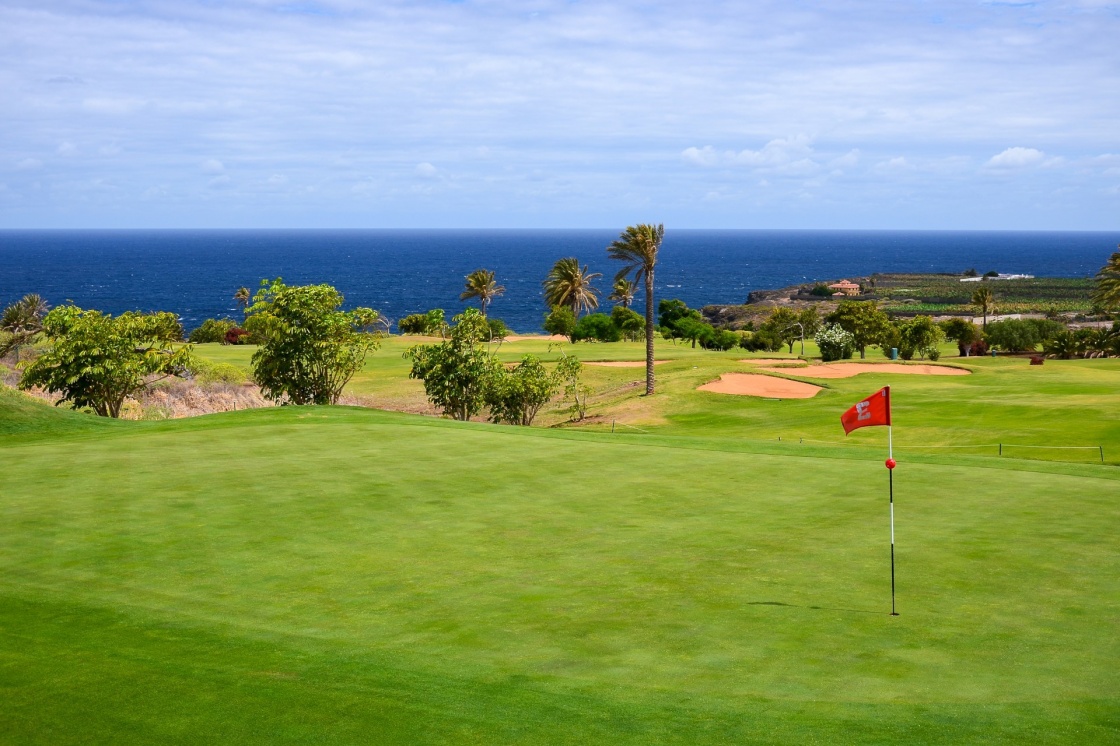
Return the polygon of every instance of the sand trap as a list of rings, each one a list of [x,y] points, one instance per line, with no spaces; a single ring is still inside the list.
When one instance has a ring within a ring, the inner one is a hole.
[[[528,333],[523,335],[509,335],[503,340],[506,342],[529,341],[543,341],[562,342],[566,343],[569,341],[567,337],[560,335],[552,335],[552,336],[540,334],[534,335]]]
[[[631,368],[645,368],[646,361],[584,361],[584,365],[604,367]],[[665,360],[657,360],[653,363],[656,365],[672,361]]]
[[[827,379],[846,378],[865,373],[879,373],[952,376],[969,375],[970,371],[948,366],[924,364],[876,363],[839,363],[835,364],[818,364],[797,368],[762,368],[768,371],[806,377]]]
[[[770,376],[757,374],[729,373],[721,375],[719,380],[699,386],[698,390],[718,393],[773,398],[812,398],[821,388],[811,384]]]

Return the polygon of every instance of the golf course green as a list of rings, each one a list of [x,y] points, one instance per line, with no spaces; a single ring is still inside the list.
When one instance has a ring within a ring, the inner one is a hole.
[[[696,391],[722,373],[752,371],[744,355],[659,344],[658,394],[638,397],[641,369],[587,367],[593,416],[581,425],[522,428],[424,417],[420,382],[408,380],[403,341],[390,340],[351,384],[351,394],[407,411],[344,407],[271,408],[165,421],[122,422],[56,409],[0,387],[0,743],[278,743],[1118,743],[1120,731],[1120,360],[1051,361],[1031,368],[1024,359],[942,359],[970,369],[968,376],[895,376],[875,373],[824,381],[783,374],[824,387],[812,399],[776,401]],[[885,429],[867,428],[844,438],[838,416],[855,402],[888,383],[894,389],[898,617],[891,617]],[[576,346],[581,359],[640,359],[640,344]],[[245,364],[251,350],[213,346],[199,351],[215,360]],[[550,353],[545,341],[504,345],[502,358]],[[549,410],[541,424],[562,425],[565,416]]]

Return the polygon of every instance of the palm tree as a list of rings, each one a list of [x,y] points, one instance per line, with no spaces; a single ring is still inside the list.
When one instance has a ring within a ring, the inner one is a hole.
[[[1093,291],[1091,296],[1093,303],[1106,311],[1113,308],[1120,308],[1120,251],[1113,253],[1108,261],[1096,275],[1097,284]]]
[[[247,309],[251,299],[249,288],[242,286],[236,291],[233,298],[241,308],[244,316],[247,315]]]
[[[504,294],[505,288],[497,284],[495,280],[495,274],[492,270],[478,269],[465,276],[465,290],[460,296],[460,300],[466,300],[472,298],[479,298],[481,314],[485,318],[488,305],[493,299]]]
[[[994,310],[994,296],[990,288],[982,287],[976,290],[971,298],[972,303],[981,309],[983,317],[983,325],[986,329],[988,313]]]
[[[602,273],[590,273],[586,264],[581,270],[578,260],[572,256],[558,260],[543,282],[545,301],[549,308],[560,306],[570,307],[577,319],[581,310],[589,311],[598,307],[599,291],[590,284],[593,280],[601,277]]]
[[[636,283],[625,278],[617,278],[614,284],[612,292],[608,299],[621,304],[624,308],[628,308],[632,304],[637,287]]]
[[[50,307],[39,294],[27,294],[20,300],[8,306],[0,316],[0,330],[11,334],[8,339],[0,342],[0,357],[5,355],[14,348],[18,360],[20,346],[28,342],[42,330],[42,321]]]
[[[646,344],[646,395],[654,394],[654,270],[658,253],[664,237],[664,225],[640,224],[627,227],[607,249],[610,258],[624,262],[625,266],[616,275],[616,282],[633,273],[635,285],[644,281],[646,308],[645,318]]]

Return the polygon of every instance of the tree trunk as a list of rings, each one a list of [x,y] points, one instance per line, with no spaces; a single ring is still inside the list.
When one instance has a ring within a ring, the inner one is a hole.
[[[654,326],[653,321],[654,303],[653,291],[654,287],[654,276],[653,269],[651,266],[645,274],[646,296],[646,317],[645,321],[646,347],[646,395],[652,395],[655,389],[654,366]]]

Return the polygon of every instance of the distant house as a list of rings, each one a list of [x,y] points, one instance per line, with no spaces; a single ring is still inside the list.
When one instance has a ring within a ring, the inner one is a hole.
[[[842,281],[829,285],[828,288],[834,291],[833,296],[858,296],[860,293],[860,286],[856,283],[851,282],[847,280]]]

